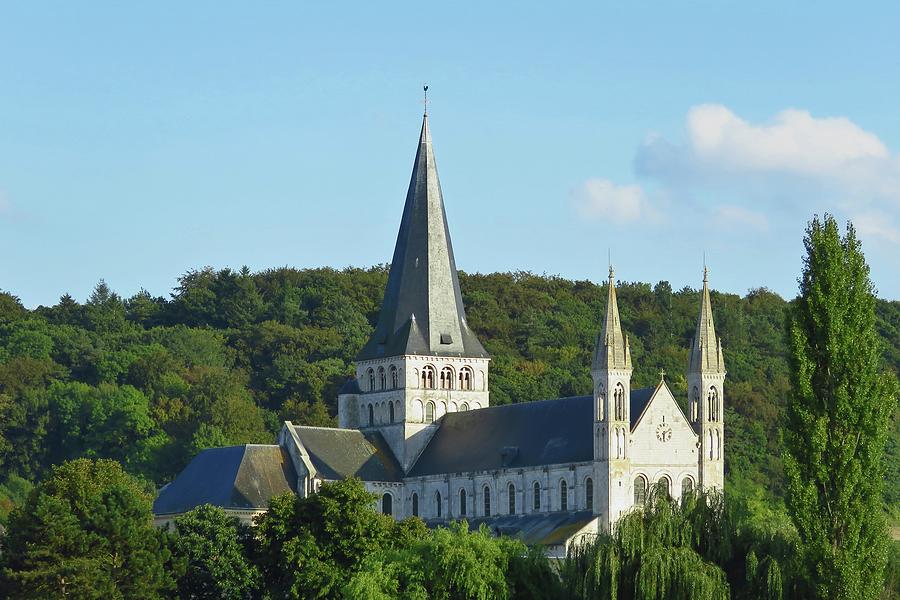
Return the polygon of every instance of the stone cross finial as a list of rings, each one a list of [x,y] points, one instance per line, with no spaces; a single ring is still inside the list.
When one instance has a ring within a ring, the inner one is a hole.
[[[664,380],[665,374],[666,376],[666,372],[664,369],[660,369],[659,373],[660,375],[661,381]]]
[[[424,116],[428,117],[427,116],[427,107],[428,101],[427,94],[429,87],[427,84],[423,86],[424,98],[423,102],[424,106]]]

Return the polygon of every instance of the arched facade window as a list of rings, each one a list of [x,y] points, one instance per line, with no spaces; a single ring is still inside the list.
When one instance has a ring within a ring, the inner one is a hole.
[[[700,396],[699,389],[695,386],[692,391],[691,395],[690,412],[692,421],[698,421],[698,412],[699,408]]]
[[[472,371],[469,367],[464,367],[459,371],[458,378],[458,386],[460,390],[472,390],[472,383],[474,378]]]
[[[467,493],[465,489],[460,489],[459,496],[459,502],[460,516],[466,516],[467,510]]]
[[[587,477],[585,481],[585,493],[586,509],[592,511],[593,511],[594,501],[594,496],[593,481],[591,477]]]
[[[376,387],[375,380],[375,373],[373,369],[369,368],[367,371],[368,381],[369,384],[368,391],[375,391]]]
[[[415,516],[419,516],[419,501],[418,494],[414,492],[411,497],[412,515]]]
[[[491,490],[486,484],[483,489],[483,500],[484,516],[491,516]]]
[[[395,408],[393,402],[388,402],[389,420],[390,423],[394,423],[395,419]]]
[[[621,421],[625,420],[625,409],[624,405],[625,401],[625,392],[624,387],[621,383],[617,383],[614,391],[615,413],[615,419]]]
[[[634,505],[638,506],[642,506],[646,503],[647,493],[647,481],[641,474],[634,480]]]
[[[535,481],[533,484],[533,511],[540,511],[541,507],[541,486],[539,482]]]
[[[563,478],[560,482],[559,492],[560,508],[561,511],[568,511],[568,482]]]
[[[428,401],[425,406],[425,423],[433,423],[435,416],[435,405],[433,401]]]
[[[390,366],[390,374],[391,388],[396,390],[399,386],[398,370],[396,366]]]
[[[663,476],[657,483],[661,494],[665,494],[665,497],[671,498],[671,483],[668,477]]]
[[[426,389],[434,389],[435,385],[435,368],[427,364],[422,370],[421,379],[422,383],[422,387]]]
[[[390,493],[384,493],[382,497],[382,513],[386,515],[391,515],[393,514],[392,510],[393,498]]]
[[[718,393],[716,387],[710,387],[707,396],[707,414],[709,420],[715,422],[719,420],[719,406]]]
[[[598,384],[596,393],[597,405],[597,421],[603,421],[605,417],[604,411],[605,407],[605,388],[602,382]]]
[[[442,517],[442,499],[441,495],[439,491],[435,492],[435,513],[438,519]]]
[[[508,514],[512,515],[516,514],[516,495],[515,486],[511,481],[508,485]]]
[[[464,402],[462,403],[461,403],[459,407],[459,411],[467,411],[469,410],[469,406],[468,403]]]
[[[368,425],[373,427],[374,423],[374,408],[372,404],[368,404]]]
[[[379,390],[386,390],[386,376],[385,371],[383,367],[378,367],[378,378]]]
[[[448,390],[453,389],[454,385],[454,373],[452,368],[448,366],[441,368],[440,375],[440,389]]]
[[[692,477],[686,477],[682,480],[681,487],[681,494],[682,500],[689,494],[693,493],[694,489],[694,483]]]

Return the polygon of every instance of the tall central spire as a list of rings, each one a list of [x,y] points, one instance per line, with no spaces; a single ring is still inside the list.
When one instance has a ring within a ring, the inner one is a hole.
[[[597,342],[592,366],[592,370],[619,369],[632,369],[629,344],[623,333],[620,322],[615,288],[614,271],[611,265],[609,271],[607,308],[600,337]]]
[[[427,113],[423,121],[418,147],[378,323],[372,337],[356,358],[362,360],[407,354],[487,357],[487,353],[467,325],[428,122]]]

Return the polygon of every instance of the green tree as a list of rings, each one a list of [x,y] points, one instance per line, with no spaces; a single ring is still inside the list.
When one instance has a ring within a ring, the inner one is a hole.
[[[91,599],[125,598],[146,599],[162,598],[175,585],[167,566],[170,557],[163,532],[153,526],[150,509],[150,496],[113,461],[80,459],[55,467],[47,479],[34,488],[24,505],[11,513],[2,556],[2,586],[11,598],[38,599],[69,597]]]
[[[789,331],[792,392],[788,406],[785,433],[785,469],[787,477],[787,504],[800,536],[800,557],[809,597],[841,599],[876,598],[882,592],[885,575],[887,536],[881,500],[883,468],[881,460],[898,390],[895,377],[883,371],[882,346],[875,329],[874,289],[855,229],[849,224],[843,238],[833,217],[826,215],[822,221],[817,217],[810,222],[804,241],[806,249],[799,297],[789,313]]]
[[[236,600],[256,597],[261,582],[259,571],[248,559],[246,553],[248,536],[252,535],[246,526],[242,526],[236,518],[229,517],[223,509],[204,504],[177,518],[171,547],[176,558],[183,559],[185,571],[178,579],[178,597],[183,599]]]

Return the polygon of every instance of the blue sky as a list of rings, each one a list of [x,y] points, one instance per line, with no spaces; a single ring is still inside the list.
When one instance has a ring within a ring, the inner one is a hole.
[[[603,3],[285,3],[177,2],[3,3],[0,14],[0,288],[18,295],[26,305],[52,304],[66,291],[82,301],[101,277],[125,297],[144,287],[155,295],[169,295],[179,275],[194,267],[368,266],[390,260],[420,126],[422,83],[431,85],[429,113],[457,262],[466,271],[528,270],[602,282],[609,250],[620,279],[699,286],[705,251],[713,287],[739,293],[764,285],[789,298],[796,293],[805,224],[812,214],[828,211],[856,223],[881,297],[900,299],[896,258],[900,253],[900,50],[898,3],[795,3],[781,2]]]

